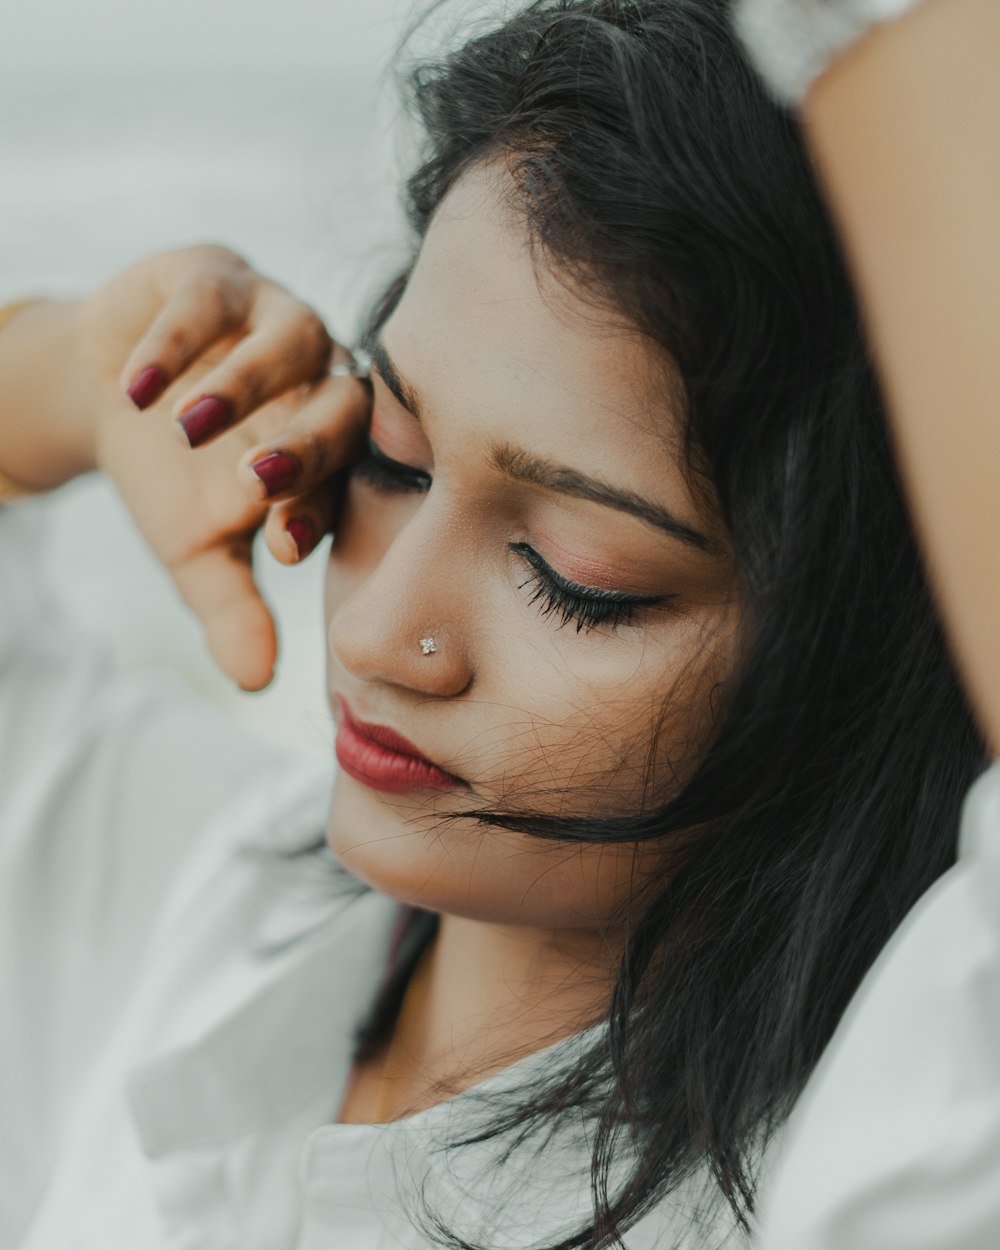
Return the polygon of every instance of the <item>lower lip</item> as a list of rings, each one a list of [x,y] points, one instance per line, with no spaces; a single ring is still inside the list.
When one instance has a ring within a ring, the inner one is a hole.
[[[463,783],[424,759],[394,751],[366,737],[346,715],[340,720],[336,740],[336,755],[341,767],[354,779],[371,788],[386,793],[401,793],[417,790],[451,791],[463,788]]]

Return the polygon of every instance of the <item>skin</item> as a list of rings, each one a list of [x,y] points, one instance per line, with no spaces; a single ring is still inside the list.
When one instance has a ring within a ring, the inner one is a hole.
[[[732,564],[708,492],[693,489],[676,449],[680,425],[663,362],[642,338],[535,265],[503,171],[489,165],[470,172],[451,192],[434,219],[402,301],[381,333],[381,345],[407,389],[419,396],[419,421],[376,372],[371,436],[386,455],[426,474],[431,490],[386,493],[356,472],[349,484],[329,563],[326,596],[331,706],[344,697],[355,718],[394,728],[436,764],[468,781],[468,791],[387,795],[341,773],[330,809],[328,841],[348,869],[395,899],[442,913],[440,935],[429,957],[425,1007],[405,1043],[407,1062],[384,1118],[431,1103],[578,1028],[604,1009],[632,895],[649,877],[667,871],[661,847],[566,846],[440,816],[507,804],[561,815],[633,812],[672,793],[711,733],[710,697],[733,667],[739,611]],[[499,444],[507,444],[642,495],[705,536],[707,550],[679,540],[632,514],[511,478],[496,461]],[[574,582],[665,599],[625,623],[580,631],[532,603],[532,570],[508,545],[527,542],[562,575]],[[373,1119],[381,1069],[379,1058],[360,1072],[339,1118]],[[424,657],[417,642],[431,632],[438,653]],[[653,784],[643,791],[651,759]]]
[[[204,628],[208,646],[223,672],[247,690],[262,689],[272,678],[278,648],[274,622],[253,577],[252,539],[261,527],[273,556],[290,565],[309,553],[298,552],[285,526],[297,516],[309,519],[318,538],[328,528],[333,509],[325,479],[354,452],[368,409],[367,392],[356,380],[323,376],[331,359],[344,360],[315,313],[225,248],[205,245],[143,259],[83,300],[42,300],[19,312],[0,332],[0,470],[17,483],[46,490],[96,468],[112,478],[145,539]],[[178,430],[176,418],[204,395],[220,396],[232,406],[233,426],[193,451]],[[302,466],[294,487],[268,501],[250,463],[277,449],[291,449]],[[133,376],[151,364],[161,369],[168,387],[159,401],[140,414],[125,393]]]

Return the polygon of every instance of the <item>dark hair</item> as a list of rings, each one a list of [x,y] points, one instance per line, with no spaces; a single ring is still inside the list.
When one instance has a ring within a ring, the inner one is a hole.
[[[635,919],[605,1029],[582,1062],[527,1093],[473,1138],[542,1131],[571,1109],[593,1115],[593,1222],[559,1243],[560,1250],[609,1244],[706,1161],[741,1226],[749,1227],[761,1148],[786,1116],[865,973],[908,909],[953,860],[961,801],[986,758],[939,630],[906,512],[852,292],[794,119],[768,98],[733,37],[724,0],[539,0],[501,26],[411,74],[408,94],[427,136],[422,162],[408,184],[407,207],[418,242],[449,188],[474,164],[503,158],[542,263],[584,285],[597,301],[627,317],[676,363],[683,381],[690,460],[715,483],[741,579],[753,635],[711,745],[676,799],[637,819],[571,821],[512,811],[478,813],[479,821],[553,839],[594,842],[666,839],[697,827],[680,868]],[[406,286],[402,275],[372,314],[372,333],[385,321]]]

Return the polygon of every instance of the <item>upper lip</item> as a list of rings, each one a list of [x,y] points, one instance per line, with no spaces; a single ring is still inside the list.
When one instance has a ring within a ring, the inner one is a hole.
[[[343,696],[336,694],[335,698],[340,707],[343,716],[357,732],[385,748],[411,757],[426,763],[451,776],[455,775],[428,757],[412,743],[394,730],[386,726],[362,721],[354,715]],[[464,780],[456,777],[456,780]]]

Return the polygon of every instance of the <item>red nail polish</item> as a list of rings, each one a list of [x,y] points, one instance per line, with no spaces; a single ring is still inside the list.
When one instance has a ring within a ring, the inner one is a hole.
[[[300,518],[294,518],[286,523],[285,529],[291,536],[295,544],[299,558],[305,557],[315,546],[316,538],[314,527],[308,520]]]
[[[301,466],[298,458],[284,452],[273,452],[252,463],[250,467],[258,478],[263,482],[269,498],[289,488],[299,475]]]
[[[144,368],[134,376],[128,388],[127,393],[139,410],[143,410],[153,404],[160,396],[166,388],[168,381],[166,374],[159,366],[153,365]]]
[[[216,396],[203,396],[184,412],[178,420],[192,448],[199,446],[213,435],[232,423],[235,411],[229,401]]]

